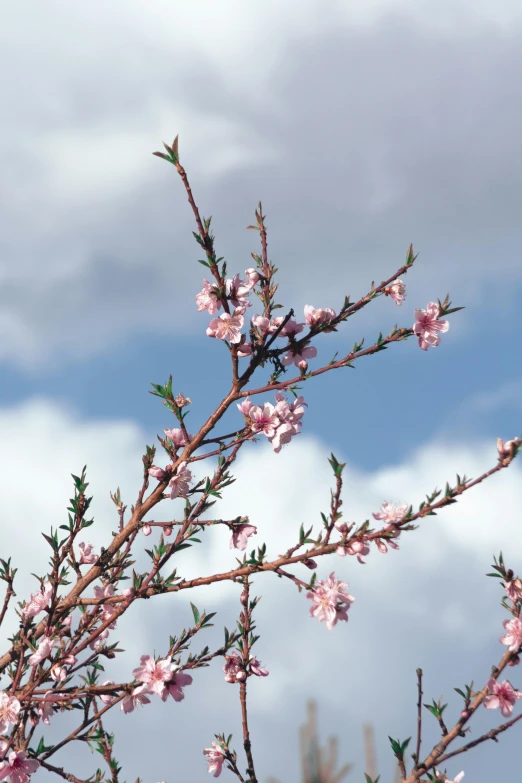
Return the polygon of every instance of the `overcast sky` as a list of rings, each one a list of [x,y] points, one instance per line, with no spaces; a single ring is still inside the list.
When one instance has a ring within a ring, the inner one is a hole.
[[[383,296],[334,336],[323,338],[315,366],[365,336],[369,342],[395,325],[412,326],[414,309],[449,294],[460,307],[439,347],[424,354],[411,339],[342,373],[330,373],[304,389],[308,407],[301,436],[277,456],[262,443],[244,449],[219,514],[250,514],[273,555],[293,543],[301,521],[317,524],[329,504],[331,450],[346,464],[345,514],[360,524],[385,501],[417,503],[458,473],[474,476],[496,463],[495,437],[511,438],[522,431],[522,375],[520,357],[522,137],[522,6],[513,0],[300,0],[162,0],[80,3],[49,0],[44,4],[18,3],[3,10],[0,32],[2,123],[0,127],[0,460],[1,553],[20,565],[19,600],[34,589],[33,571],[43,573],[47,554],[40,531],[65,520],[72,480],[86,462],[96,521],[91,541],[100,547],[116,523],[108,494],[119,486],[129,507],[137,496],[143,447],[174,422],[148,389],[173,374],[177,390],[191,397],[191,431],[205,420],[228,382],[224,346],[204,336],[209,318],[194,308],[203,277],[187,197],[174,169],[150,154],[179,133],[180,154],[202,214],[212,215],[217,250],[234,273],[250,267],[257,234],[245,231],[260,198],[266,214],[270,257],[280,271],[279,301],[301,313],[304,305],[340,307],[345,294],[355,299],[401,266],[411,241],[420,257],[407,277],[407,299],[401,309]],[[347,780],[363,781],[362,724],[374,723],[383,783],[392,782],[393,764],[386,735],[405,737],[415,733],[415,668],[425,669],[425,700],[443,695],[457,715],[454,687],[473,680],[482,685],[503,651],[498,583],[484,577],[499,550],[522,572],[522,470],[516,465],[402,539],[401,550],[382,556],[373,551],[364,567],[351,558],[322,560],[319,579],[335,568],[357,598],[347,623],[331,632],[308,616],[308,601],[279,580],[257,576],[259,656],[271,675],[250,685],[254,754],[260,778],[299,783],[298,732],[310,696],[318,701],[321,732],[339,734],[341,758],[357,765]],[[155,704],[130,716],[114,715],[117,754],[127,781],[197,783],[208,779],[202,752],[217,732],[233,733],[235,748],[241,753],[239,700],[217,664],[197,673],[183,703]],[[190,621],[189,595],[148,602],[118,625],[118,636],[126,650],[107,675],[131,676],[140,654],[158,652]],[[490,783],[519,769],[518,726],[496,743],[478,749],[448,766],[452,777],[464,767],[467,783]],[[207,642],[221,644],[221,628],[234,625],[238,604],[233,585],[199,589],[194,602],[218,615]],[[226,537],[213,530],[201,548],[181,561],[187,574],[209,573],[235,561]],[[90,775],[98,763],[84,747],[62,756],[76,776]],[[482,710],[472,736],[501,722],[500,715]],[[508,676],[522,688],[517,669]]]

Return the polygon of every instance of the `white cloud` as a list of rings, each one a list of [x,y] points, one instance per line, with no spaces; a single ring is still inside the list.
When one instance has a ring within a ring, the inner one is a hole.
[[[351,557],[319,562],[320,579],[332,570],[348,581],[357,600],[350,611],[350,622],[331,632],[308,616],[308,600],[290,583],[267,574],[255,576],[253,592],[264,596],[256,613],[259,633],[258,654],[271,673],[269,679],[252,684],[251,712],[260,749],[281,743],[282,735],[271,717],[284,703],[292,716],[308,695],[320,695],[323,712],[342,716],[343,725],[356,727],[379,711],[378,730],[390,734],[390,721],[412,720],[414,695],[409,693],[416,665],[422,664],[435,690],[448,692],[461,679],[484,679],[502,649],[498,643],[503,615],[497,604],[501,594],[496,581],[483,578],[493,554],[502,547],[508,564],[521,571],[520,509],[522,500],[521,469],[517,462],[508,470],[464,496],[458,504],[423,522],[419,530],[401,537],[401,550],[382,555],[372,550],[365,567]],[[2,557],[10,556],[20,569],[16,587],[19,601],[26,597],[35,583],[29,572],[42,573],[49,551],[39,533],[66,521],[66,508],[72,487],[70,473],[79,473],[86,462],[96,522],[86,538],[98,547],[116,525],[116,516],[108,493],[120,485],[125,503],[132,504],[141,480],[141,455],[149,438],[131,421],[83,421],[71,407],[39,399],[0,411],[0,521],[2,528]],[[327,512],[332,481],[325,445],[315,438],[302,436],[276,456],[266,444],[248,446],[232,471],[237,478],[215,510],[216,517],[247,514],[259,528],[256,544],[266,540],[271,558],[295,542],[299,525],[320,525],[320,511]],[[476,476],[496,462],[495,443],[476,441],[468,443],[430,443],[398,464],[369,474],[346,465],[343,512],[347,520],[364,521],[385,500],[418,502],[437,484],[441,489],[456,471]],[[233,628],[238,609],[236,585],[217,585],[145,602],[120,622],[116,635],[127,652],[113,665],[106,665],[107,674],[129,674],[141,653],[164,650],[167,633],[176,633],[190,622],[189,598],[206,611],[218,611],[215,628],[195,643],[195,648],[219,646],[223,624]],[[236,706],[232,688],[223,683],[219,664],[199,674],[183,705],[185,726],[194,721],[207,732],[224,730],[223,720],[233,724]],[[235,565],[227,531],[211,528],[203,538],[203,544],[180,559],[180,572],[188,577],[227,569]],[[123,739],[118,756],[128,764],[142,764],[136,754],[135,733],[157,732],[167,712],[155,708],[117,723]],[[382,670],[383,660],[394,676],[386,676],[387,701],[383,701],[376,683],[367,673]],[[176,504],[166,503],[154,518],[168,519]],[[156,749],[157,765],[168,764],[167,747]],[[187,769],[199,769],[199,758],[186,759]],[[149,545],[158,536],[155,532],[149,539],[138,539],[140,545]],[[263,762],[267,774],[282,771]],[[208,736],[190,739],[205,747]],[[310,572],[301,567],[297,572],[309,578]],[[271,761],[284,764],[276,752]],[[189,742],[183,752],[195,752]]]

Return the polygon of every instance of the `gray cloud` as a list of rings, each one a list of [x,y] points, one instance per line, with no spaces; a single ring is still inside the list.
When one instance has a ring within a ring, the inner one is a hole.
[[[507,285],[514,292],[520,281],[519,193],[522,177],[518,143],[522,129],[520,86],[515,76],[521,67],[519,15],[511,4],[500,4],[498,20],[483,18],[464,4],[436,11],[429,3],[421,20],[410,4],[376,3],[363,21],[348,14],[346,4],[305,3],[300,27],[294,27],[292,14],[269,7],[259,31],[260,50],[251,57],[258,11],[242,12],[227,31],[212,16],[207,24],[184,10],[185,36],[179,36],[173,12],[159,1],[146,10],[136,7],[125,16],[99,5],[86,12],[55,1],[30,21],[11,9],[4,33],[3,60],[14,76],[3,84],[7,118],[2,130],[3,201],[2,230],[2,352],[4,359],[26,366],[93,354],[136,331],[165,329],[166,309],[176,306],[175,332],[202,327],[192,303],[200,282],[190,211],[175,172],[150,157],[151,150],[181,131],[181,153],[203,213],[214,215],[218,249],[239,272],[247,266],[255,237],[244,229],[260,196],[268,216],[270,253],[281,269],[281,297],[289,305],[339,300],[339,289],[359,296],[371,278],[380,279],[400,265],[410,240],[421,251],[420,266],[409,281],[411,295],[431,299],[452,286],[477,305]]]

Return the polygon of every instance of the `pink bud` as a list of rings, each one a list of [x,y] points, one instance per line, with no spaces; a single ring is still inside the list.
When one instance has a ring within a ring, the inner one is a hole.
[[[508,666],[515,666],[519,664],[520,662],[520,658],[518,654],[517,654],[509,661]]]
[[[130,587],[122,590],[122,595],[127,599],[133,598],[136,593],[135,589]]]
[[[470,715],[470,714],[467,710],[463,710],[461,713],[461,718],[464,719],[468,719]]]
[[[172,527],[170,526],[166,526],[164,529],[164,534],[167,538],[168,537],[172,534]]]
[[[243,606],[246,606],[248,602],[248,594],[246,590],[243,590],[240,597],[240,601]]]
[[[153,466],[148,470],[149,475],[155,478],[160,481],[163,481],[166,477],[165,470],[159,467]]]
[[[240,670],[236,675],[236,681],[241,682],[242,682],[246,681],[247,677],[246,671],[244,670]]]
[[[317,563],[314,559],[309,558],[303,561],[302,561],[305,566],[312,570],[316,568],[317,568]]]
[[[381,553],[387,553],[388,549],[388,548],[385,542],[380,539],[376,539],[376,544],[378,548]]]
[[[142,528],[142,531],[145,536],[149,536],[151,533],[151,529],[150,525],[146,524],[144,524]]]

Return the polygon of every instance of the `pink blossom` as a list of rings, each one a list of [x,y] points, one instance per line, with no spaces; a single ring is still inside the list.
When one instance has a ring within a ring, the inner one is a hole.
[[[98,556],[93,552],[93,545],[80,542],[79,545],[79,549],[81,550],[81,554],[79,562],[79,565],[86,564],[90,564],[94,563],[98,560]]]
[[[94,588],[95,598],[100,600],[110,598],[114,595],[115,590],[113,584],[105,584],[101,587],[97,585]],[[103,604],[101,608],[103,613],[101,615],[103,623],[104,622],[111,618],[116,612],[116,607],[111,604]],[[112,629],[116,627],[116,620],[108,627]]]
[[[216,289],[205,278],[203,281],[203,288],[201,292],[196,295],[197,310],[200,311],[208,310],[209,314],[213,315],[221,308],[222,304],[218,296]]]
[[[183,461],[178,467],[177,472],[171,479],[165,491],[168,496],[172,499],[179,497],[185,497],[189,491],[189,484],[192,479],[192,473],[187,467],[187,462]]]
[[[314,328],[322,324],[327,323],[334,319],[337,315],[333,309],[329,308],[316,309],[310,305],[306,305],[304,308],[304,313],[306,321],[309,327]],[[332,331],[332,329],[325,329],[322,331]]]
[[[22,611],[22,615],[27,619],[38,615],[43,609],[47,607],[52,593],[52,584],[48,581],[46,581],[38,592],[32,595]]]
[[[273,405],[269,403],[265,403],[263,407],[253,406],[250,411],[249,415],[252,422],[252,428],[253,432],[261,432],[269,438],[273,437],[279,421]]]
[[[150,693],[146,684],[143,684],[133,689],[132,693],[126,695],[121,702],[121,710],[126,714],[134,711],[134,709],[140,705],[149,704],[150,700],[147,695]]]
[[[52,666],[50,673],[53,680],[60,683],[64,681],[68,677],[68,672],[65,666],[74,666],[77,662],[77,658],[72,655],[68,655],[61,661]]]
[[[336,551],[338,555],[343,557],[347,555],[356,555],[358,560],[362,564],[366,564],[362,557],[368,555],[370,551],[368,544],[364,541],[356,540],[348,544],[341,544],[337,547]]]
[[[395,302],[397,306],[401,306],[405,298],[406,288],[405,284],[399,279],[397,279],[384,289],[385,295],[390,295]]]
[[[188,441],[182,430],[179,428],[165,429],[164,427],[165,437],[171,440],[174,445],[178,448],[185,445],[192,440],[194,436],[188,432]]]
[[[167,473],[162,467],[153,466],[148,469],[148,474],[159,481],[164,481],[167,477]]]
[[[264,677],[269,675],[269,671],[262,667],[260,663],[254,655],[250,655],[249,660],[250,672],[257,676]]]
[[[39,701],[37,709],[38,717],[40,719],[47,725],[50,725],[50,718],[54,715],[54,710],[52,702],[52,694],[48,692],[43,699]]]
[[[16,697],[12,696],[6,691],[2,691],[0,694],[0,733],[6,733],[8,729],[9,724],[16,724],[21,707],[20,703]]]
[[[510,581],[506,581],[504,586],[508,597],[514,604],[518,601],[522,601],[522,579],[517,578]]]
[[[387,524],[384,529],[394,527],[403,520],[408,510],[408,504],[406,503],[396,506],[388,502],[384,502],[381,506],[381,511],[373,514],[374,519],[385,521]]]
[[[102,648],[105,644],[105,640],[109,637],[109,629],[105,628],[104,630],[97,634],[97,636],[90,642],[89,647],[93,650],[98,650]]]
[[[172,679],[171,660],[172,659],[168,658],[156,661],[149,655],[143,655],[139,658],[141,663],[139,667],[133,670],[133,677],[138,681],[147,684],[149,692],[161,695],[164,690],[166,682]]]
[[[244,324],[244,318],[241,314],[233,316],[227,313],[223,313],[217,318],[212,319],[206,331],[207,335],[222,340],[227,340],[233,344],[239,344],[241,341],[241,329]]]
[[[246,550],[249,536],[253,535],[257,533],[257,528],[252,525],[244,523],[245,524],[234,525],[232,535],[230,542],[230,547],[231,549],[235,548],[242,551]]]
[[[40,762],[35,759],[28,759],[25,753],[20,751],[18,752],[14,750],[9,753],[9,757],[0,763],[0,781],[10,776],[10,783],[28,783],[30,776],[40,767]]]
[[[520,442],[518,436],[513,439],[505,442],[500,438],[497,439],[497,448],[500,461],[513,456],[515,448],[519,445]]]
[[[51,655],[52,649],[55,644],[53,640],[46,636],[39,644],[36,652],[31,655],[28,660],[29,665],[34,666],[38,665],[40,663],[45,659]]]
[[[172,526],[169,525],[164,527],[163,532],[165,537],[170,537],[172,533]]]
[[[161,696],[162,700],[166,701],[169,695],[177,702],[179,702],[183,700],[185,696],[183,688],[193,683],[193,677],[181,671],[174,670],[173,679],[165,684],[165,688]]]
[[[252,284],[241,280],[239,274],[237,274],[231,279],[226,279],[226,292],[228,297],[232,304],[242,312],[244,312],[247,306],[251,306],[251,302],[248,301],[248,296],[252,287]]]
[[[225,673],[225,681],[229,683],[234,683],[246,680],[246,675],[242,658],[235,651],[230,655],[225,657],[225,663],[223,669]]]
[[[114,697],[113,695],[108,693],[103,693],[105,694],[100,694],[100,696],[99,697],[104,704],[108,704],[112,701]],[[102,683],[103,686],[113,685],[115,684],[113,680],[107,680]]]
[[[269,319],[264,316],[260,315],[254,315],[251,320],[252,325],[263,335],[269,333],[270,323]]]
[[[245,416],[249,416],[250,410],[255,406],[247,396],[244,401],[238,404],[237,405],[238,410]]]
[[[514,704],[516,700],[522,699],[522,694],[513,688],[507,679],[500,684],[493,678],[489,678],[487,685],[490,694],[484,698],[483,704],[487,709],[495,709],[499,708],[504,717],[508,717],[512,714]]]
[[[307,598],[312,601],[313,605],[310,609],[310,615],[317,618],[321,622],[325,622],[328,630],[332,630],[339,620],[347,621],[348,617],[347,610],[355,598],[346,592],[348,585],[344,582],[337,580],[333,571],[327,579],[318,582],[313,590],[307,593]]]
[[[214,777],[218,777],[221,773],[223,764],[225,760],[225,756],[224,752],[218,744],[217,742],[212,742],[212,747],[203,750],[203,754],[207,756],[208,768],[208,773],[213,775]]]
[[[246,278],[245,285],[248,285],[251,289],[260,280],[260,276],[258,272],[254,268],[250,268],[245,270],[245,274]]]
[[[522,621],[518,616],[509,620],[503,621],[503,626],[506,632],[500,639],[501,643],[507,646],[510,651],[517,653],[522,644]]]
[[[304,330],[304,323],[298,323],[293,319],[291,317],[279,333],[278,337],[294,337]],[[281,316],[272,319],[270,323],[269,332],[274,333],[284,321],[285,317]]]
[[[425,310],[419,308],[415,309],[415,314],[416,322],[413,327],[413,331],[417,335],[421,349],[427,351],[429,347],[435,347],[439,345],[440,341],[440,333],[444,333],[448,331],[450,323],[446,320],[439,320],[438,316],[439,312],[439,307],[435,302],[430,302]]]
[[[245,358],[250,355],[252,354],[252,344],[250,343],[245,343],[247,342],[240,344],[238,347],[237,354],[239,358]]]
[[[122,596],[127,599],[129,599],[133,598],[136,594],[136,590],[133,587],[129,587],[122,590]]]
[[[299,348],[290,346],[289,344],[287,353],[282,357],[281,362],[284,367],[293,364],[300,369],[306,370],[308,366],[307,359],[314,358],[317,354],[317,349],[313,346],[307,346]]]

